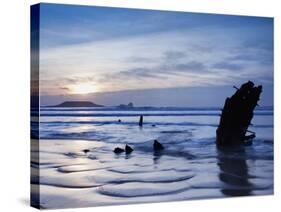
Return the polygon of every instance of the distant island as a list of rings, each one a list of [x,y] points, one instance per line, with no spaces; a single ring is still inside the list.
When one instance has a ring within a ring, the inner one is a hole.
[[[127,109],[134,108],[134,106],[132,102],[128,103],[127,105],[125,104],[121,104],[118,106],[116,107],[123,109]]]
[[[99,105],[89,101],[66,101],[62,103],[57,105],[51,106],[52,107],[104,107],[103,105]]]

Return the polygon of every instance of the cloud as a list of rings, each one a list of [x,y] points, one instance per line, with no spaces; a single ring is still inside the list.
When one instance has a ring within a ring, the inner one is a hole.
[[[154,58],[152,58],[141,56],[132,56],[127,58],[126,57],[125,62],[134,63],[154,63],[158,61]]]
[[[135,68],[124,71],[121,71],[118,73],[114,75],[117,79],[118,77],[125,78],[134,78],[138,77],[143,78],[161,78],[157,73],[150,69],[146,68]]]
[[[273,35],[271,29],[269,29],[268,32],[269,33],[268,35],[263,37],[262,36],[254,37],[250,38],[252,39],[248,39],[242,42],[243,47],[246,48],[252,48],[262,50],[270,50],[270,52],[273,48]],[[264,33],[263,31],[262,35]]]
[[[67,87],[60,87],[60,89],[68,92],[69,91],[71,90]]]
[[[235,62],[251,63],[255,63],[261,65],[273,65],[273,53],[271,49],[271,51],[265,50],[256,49],[250,50],[250,51],[244,48],[241,48],[238,52],[228,58],[231,61]]]
[[[181,59],[185,57],[186,57],[186,52],[180,51],[168,51],[164,52],[164,59],[167,61],[173,61]]]
[[[243,69],[244,67],[243,65],[231,62],[226,61],[222,61],[222,62],[217,63],[212,66],[212,68],[225,70],[232,71],[239,71]]]
[[[91,82],[95,81],[95,77],[91,76],[85,76],[83,77],[79,76],[74,76],[70,77],[67,77],[60,80],[67,83],[74,83],[72,84],[83,83]]]
[[[174,71],[177,72],[186,72],[184,71],[189,72],[200,72],[205,71],[207,70],[205,65],[203,63],[196,61],[189,61],[191,62],[183,63],[175,64],[174,67]]]
[[[177,82],[181,84],[181,86],[188,86],[192,82],[198,81],[205,85],[208,84],[204,78],[206,74],[212,73],[208,71],[204,64],[196,61],[189,61],[191,62],[170,64],[168,63],[163,63],[156,66],[152,66],[148,68],[141,67],[137,67],[115,73],[107,74],[103,76],[103,77],[99,79],[99,83],[104,84],[111,82],[121,85],[126,81],[127,85],[130,85],[131,83],[139,85],[146,89],[150,86],[154,87],[161,86],[165,80],[164,84],[170,87],[177,85]],[[199,76],[198,73],[202,73]]]

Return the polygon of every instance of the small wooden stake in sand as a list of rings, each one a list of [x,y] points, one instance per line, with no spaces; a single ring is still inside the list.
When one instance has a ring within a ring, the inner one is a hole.
[[[142,127],[143,125],[143,115],[141,115],[139,121],[139,126]]]

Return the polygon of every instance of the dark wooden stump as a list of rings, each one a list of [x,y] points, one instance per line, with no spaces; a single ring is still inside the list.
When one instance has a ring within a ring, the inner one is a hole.
[[[250,138],[254,138],[255,136],[253,132],[251,136],[247,135],[246,137],[247,130],[250,124],[253,117],[253,112],[255,108],[258,104],[256,103],[259,101],[260,95],[262,91],[262,86],[255,86],[253,82],[249,81],[242,85],[235,93],[232,97],[226,99],[224,107],[222,111],[220,122],[218,127],[216,131],[216,140],[217,146],[222,146],[239,145],[244,144],[246,140]]]

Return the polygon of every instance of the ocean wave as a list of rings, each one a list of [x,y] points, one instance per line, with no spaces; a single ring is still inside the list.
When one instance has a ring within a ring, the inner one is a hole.
[[[95,125],[113,125],[111,124],[118,125],[129,125],[134,126],[138,125],[138,122],[134,122],[124,121],[120,122],[116,121],[42,121],[39,123],[44,124],[46,124],[50,126],[53,125],[61,125],[59,126],[66,125],[84,124]],[[147,121],[142,125],[147,126],[151,126],[155,127],[160,126],[199,126],[216,127],[219,125],[217,124],[204,123],[188,122],[159,122]],[[274,126],[271,124],[266,125],[264,124],[254,124],[250,126],[256,128],[271,128]],[[177,133],[179,131],[174,131],[174,133]],[[165,133],[165,131],[162,132]]]
[[[134,126],[138,125],[138,122],[132,122],[124,121],[120,122],[116,121],[46,121],[42,121],[41,124],[46,124],[50,126],[53,125],[59,125],[59,126],[63,125],[84,124],[88,124],[93,125],[91,124],[104,125],[109,125],[113,124],[120,125],[130,125]],[[146,122],[142,124],[145,126],[153,125],[154,127],[159,126],[169,126],[167,125],[176,126],[207,126],[216,127],[219,125],[215,124],[208,124],[192,122],[158,122],[146,121]]]
[[[43,117],[138,117],[142,115],[150,117],[161,117],[166,116],[164,117],[173,116],[220,116],[221,112],[206,113],[202,112],[191,112],[187,113],[139,113],[41,113],[40,116]],[[272,116],[274,112],[270,112],[258,111],[260,112],[255,112],[254,115],[263,116]]]

